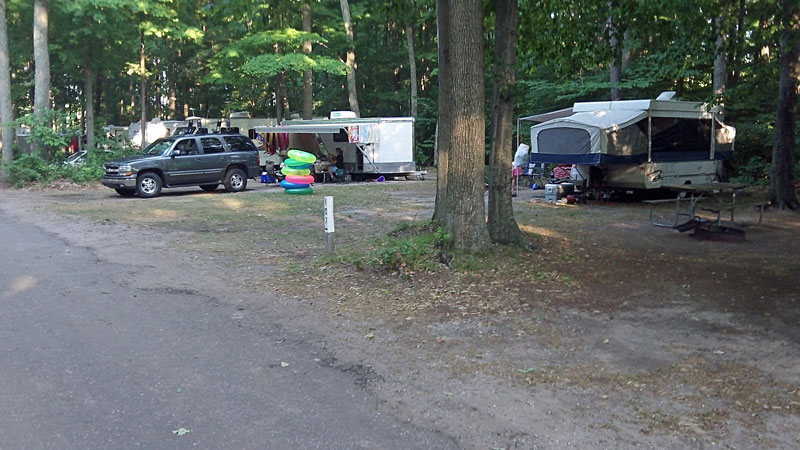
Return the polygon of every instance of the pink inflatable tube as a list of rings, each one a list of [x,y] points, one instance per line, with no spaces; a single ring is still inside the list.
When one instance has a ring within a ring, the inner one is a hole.
[[[297,175],[288,175],[284,178],[289,182],[299,184],[309,184],[314,183],[314,177],[310,175],[301,176]]]

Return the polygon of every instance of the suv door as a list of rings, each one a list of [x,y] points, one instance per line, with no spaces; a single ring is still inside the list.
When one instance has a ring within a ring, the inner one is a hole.
[[[169,185],[186,184],[196,183],[202,176],[202,171],[199,166],[200,156],[199,148],[197,140],[193,137],[182,138],[177,140],[170,151],[170,156],[166,163],[166,178],[165,183]]]
[[[203,181],[214,182],[221,182],[230,158],[230,154],[226,150],[224,144],[220,138],[216,136],[206,136],[200,138],[202,149],[201,164]]]

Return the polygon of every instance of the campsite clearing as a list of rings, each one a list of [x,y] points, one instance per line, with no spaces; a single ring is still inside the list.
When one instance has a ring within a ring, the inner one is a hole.
[[[645,204],[590,202],[579,206],[556,206],[542,202],[539,191],[521,190],[514,203],[516,217],[528,240],[526,248],[497,250],[480,258],[451,255],[418,265],[403,262],[429,256],[412,244],[422,241],[429,227],[408,226],[430,218],[436,181],[430,181],[316,186],[312,197],[290,199],[275,188],[257,187],[234,197],[188,189],[170,192],[154,200],[122,199],[100,188],[65,187],[40,191],[0,191],[2,209],[94,251],[98,258],[111,261],[134,254],[136,260],[158,265],[167,281],[179,275],[190,287],[242,307],[309,333],[309,339],[333,353],[339,367],[359,374],[360,384],[379,398],[384,410],[420,425],[453,435],[463,448],[694,448],[708,446],[796,448],[800,445],[800,378],[796,363],[800,355],[799,216],[793,212],[767,211],[762,224],[747,229],[747,242],[734,244],[699,241],[671,230],[650,226]],[[335,196],[338,257],[323,258],[322,196]],[[221,277],[210,277],[180,268],[199,264],[225,268]],[[405,259],[387,269],[392,249],[405,252]]]

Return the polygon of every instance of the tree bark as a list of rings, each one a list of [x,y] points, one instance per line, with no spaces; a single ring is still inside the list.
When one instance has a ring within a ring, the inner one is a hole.
[[[84,80],[86,132],[87,138],[86,150],[90,152],[94,150],[95,117],[94,110],[94,74],[91,65],[91,60],[90,56],[87,60],[84,70]]]
[[[616,0],[611,0],[608,2],[609,12],[608,24],[609,32],[609,42],[611,49],[612,57],[609,68],[609,80],[611,85],[610,94],[611,101],[617,101],[621,99],[620,88],[619,86],[622,78],[622,55],[618,30],[616,20],[616,13],[617,5]]]
[[[303,71],[303,120],[309,120],[313,118],[313,73],[311,69]],[[312,31],[311,22],[311,6],[309,2],[305,2],[302,6],[302,19],[303,31],[309,33]],[[303,43],[303,53],[310,56],[312,52],[312,42],[306,39]]]
[[[145,48],[144,32],[140,30],[140,96],[141,114],[140,118],[141,128],[140,128],[142,137],[141,144],[141,148],[144,149],[148,146],[146,133],[147,121],[147,109],[146,102],[147,98],[146,91],[146,71]]]
[[[173,48],[173,41],[170,39],[168,47],[170,51],[169,61],[167,65],[167,74],[168,94],[169,98],[168,103],[169,119],[176,119],[177,107],[177,101],[176,86],[177,84],[175,66],[176,66]]]
[[[34,107],[33,109],[34,115],[42,117],[50,107],[50,66],[48,44],[48,6],[46,0],[34,0],[33,27],[33,44],[35,67]],[[38,142],[34,141],[31,148],[34,152],[42,150]]]
[[[715,48],[715,56],[713,72],[713,93],[716,100],[721,100],[727,87],[727,79],[726,38],[727,36],[723,26],[724,18],[722,14],[715,19],[715,29],[716,33]],[[720,102],[719,107],[719,116],[720,120],[724,120],[724,103]]]
[[[410,102],[411,116],[415,118],[417,117],[418,110],[417,103],[418,92],[417,83],[417,72],[414,41],[414,28],[413,24],[409,22],[406,26],[406,34],[409,58],[409,62],[411,95]]]
[[[449,245],[455,249],[472,253],[484,251],[488,248],[488,236],[485,219],[484,192],[485,127],[484,108],[484,81],[483,10],[481,0],[437,0],[438,18],[445,14],[448,18],[444,28],[440,30],[440,37],[446,46],[446,57],[438,63],[447,68],[439,75],[446,77],[439,99],[441,129],[446,131],[440,138],[440,159],[446,151],[447,159],[447,178],[443,200],[439,200],[442,226],[450,237]]]
[[[102,115],[108,108],[103,105],[105,100],[104,95],[104,88],[105,78],[102,74],[102,70],[95,70],[95,79],[94,88],[95,86],[94,101],[95,101],[94,110],[96,115]],[[119,120],[112,120],[111,123],[119,123]]]
[[[356,71],[357,66],[354,45],[354,39],[349,7],[348,0],[340,0],[343,20],[349,43],[346,60],[347,72],[348,98],[351,110],[355,113],[357,117],[361,117],[359,107],[357,94]]]
[[[781,0],[781,8],[783,12],[783,29],[781,41],[779,92],[777,107],[777,118],[775,128],[775,138],[772,154],[772,161],[770,174],[769,203],[781,209],[796,209],[800,206],[795,191],[795,182],[794,178],[795,166],[794,154],[795,146],[795,126],[797,118],[797,85],[800,78],[800,3],[795,0]]]
[[[14,121],[11,94],[10,63],[6,21],[6,0],[0,0],[0,122],[2,129],[2,145],[0,149],[2,152],[2,177],[3,181],[8,181],[8,167],[12,163],[14,155],[13,153],[14,127],[10,124]]]
[[[87,41],[84,48],[85,53],[84,72],[84,85],[85,107],[85,120],[86,126],[85,130],[87,138],[86,150],[90,152],[94,150],[95,114],[94,87],[95,75],[92,66],[92,49],[91,44]],[[87,28],[91,30],[92,26],[92,21],[88,19]]]
[[[513,97],[516,69],[517,26],[519,21],[518,6],[517,0],[497,0],[496,5],[495,52],[496,64],[493,91],[492,142],[490,158],[490,187],[488,205],[488,232],[492,243],[507,244],[518,242],[520,238],[520,231],[514,216],[511,195],[511,151],[513,147],[513,116],[514,110]]]
[[[280,103],[279,106],[281,110],[283,119],[287,120],[291,120],[291,113],[289,99],[288,100],[287,79],[286,74],[283,70],[278,76],[278,99]]]
[[[448,158],[449,148],[444,144],[449,142],[449,130],[439,126],[451,120],[447,116],[450,112],[448,108],[443,108],[441,102],[437,112],[437,122],[435,136],[434,160],[437,168],[437,185],[434,208],[433,220],[444,224],[445,219],[446,207],[445,201],[447,185]],[[442,1],[437,0],[436,10],[437,16],[437,40],[438,62],[438,97],[442,100],[450,89],[448,83],[451,77],[446,73],[449,69],[450,53],[450,43],[444,40],[446,35],[445,31],[449,30],[450,24],[450,18],[446,9],[446,0]]]
[[[729,53],[730,57],[729,63],[727,64],[728,68],[732,70],[729,74],[728,78],[732,86],[737,86],[740,74],[739,65],[739,57],[745,33],[744,28],[744,20],[746,13],[745,0],[738,0],[737,15],[737,24],[732,51]]]
[[[48,46],[48,5],[46,0],[34,0],[33,31],[33,43],[35,67],[35,83],[34,106],[34,114],[40,114],[50,108],[50,66]]]

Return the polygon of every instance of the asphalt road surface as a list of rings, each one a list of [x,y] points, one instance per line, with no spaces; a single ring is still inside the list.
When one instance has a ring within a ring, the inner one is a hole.
[[[135,267],[111,264],[96,257],[90,249],[72,246],[55,236],[0,212],[0,449],[129,448],[299,448],[374,449],[455,448],[454,440],[434,431],[419,429],[379,409],[378,401],[359,385],[359,374],[326,365],[326,352],[306,343],[291,331],[270,323],[268,314],[237,310],[236,306],[190,291],[160,288],[130,282]]]

